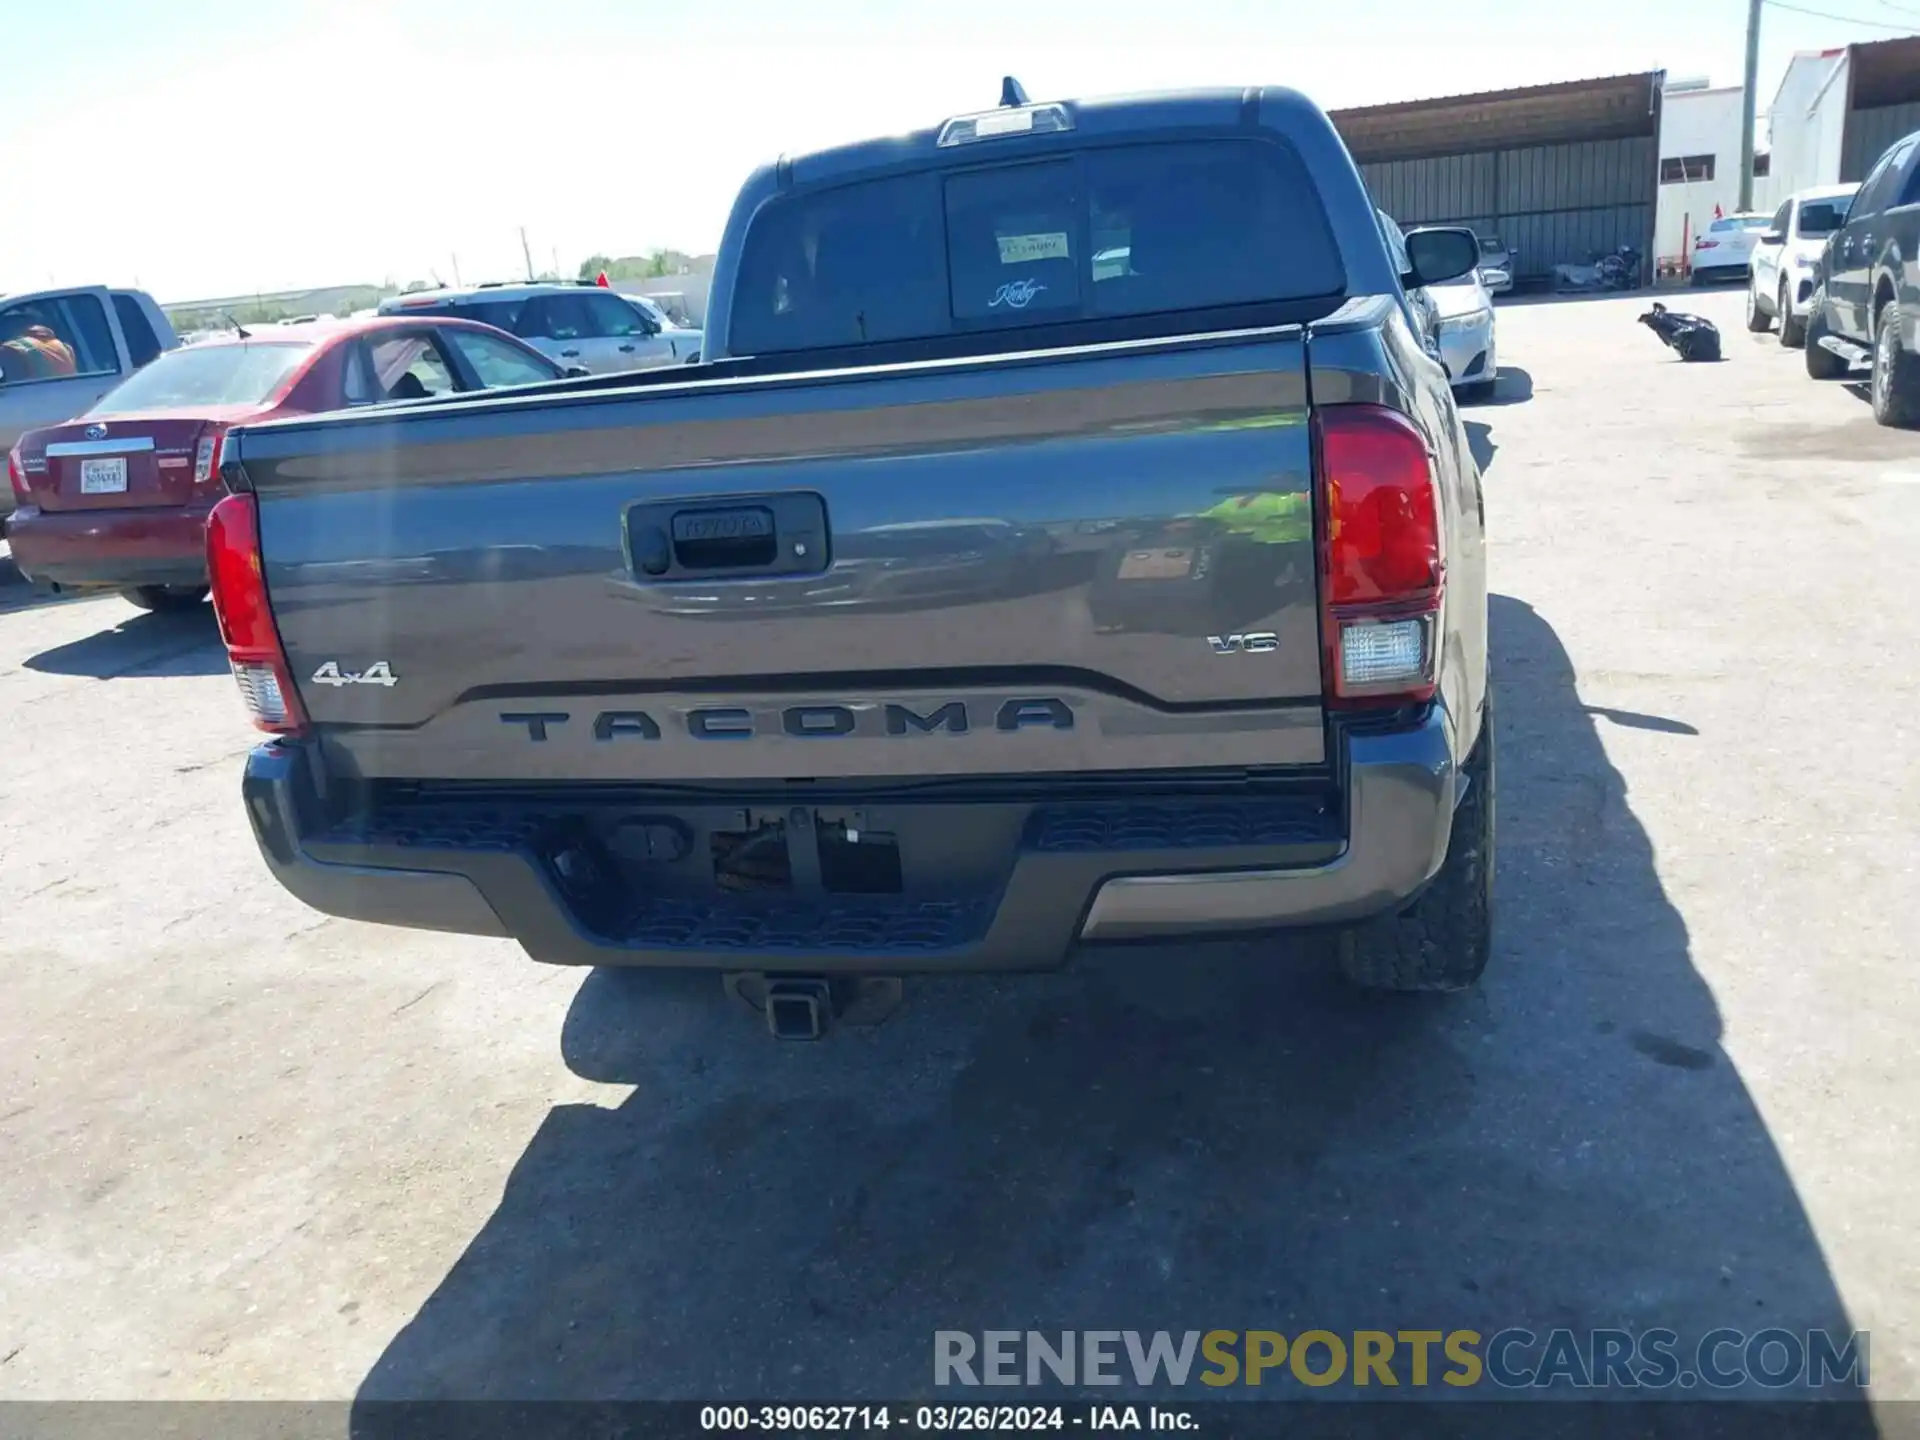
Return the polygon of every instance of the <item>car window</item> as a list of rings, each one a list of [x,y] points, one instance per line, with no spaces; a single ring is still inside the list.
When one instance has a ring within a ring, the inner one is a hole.
[[[70,295],[0,307],[0,384],[15,384],[85,375],[117,373],[119,367],[117,353],[103,307],[94,295]]]
[[[258,404],[273,394],[287,377],[313,351],[310,343],[253,342],[196,345],[164,353],[99,400],[90,414],[109,415],[164,408]]]
[[[133,296],[117,292],[112,295],[114,309],[127,345],[131,364],[136,369],[145,366],[158,356],[162,348],[143,308]]]
[[[449,329],[442,333],[444,340],[458,350],[475,372],[483,385],[489,388],[532,383],[558,378],[561,371],[551,363],[499,338],[474,331]]]
[[[1792,217],[1793,203],[1790,199],[1781,205],[1774,215],[1769,223],[1769,230],[1783,236],[1788,233]]]
[[[369,341],[367,348],[376,382],[385,398],[393,400],[416,399],[452,393],[458,389],[452,370],[432,336],[421,332],[404,332],[399,334],[379,336]]]
[[[598,335],[617,338],[649,335],[654,331],[648,319],[637,307],[612,294],[600,293],[583,296],[589,308]]]
[[[354,342],[347,346],[342,362],[341,386],[344,403],[350,407],[373,404],[384,398],[374,379],[370,360],[362,343]]]
[[[1842,197],[1801,202],[1795,225],[1795,233],[1801,237],[1816,237],[1830,234],[1842,228],[1849,212],[1850,197]]]
[[[1141,315],[1338,295],[1346,282],[1317,192],[1290,147],[1253,139],[1124,144],[1037,162],[1006,163],[950,172],[924,171],[775,199],[762,208],[746,235],[735,292],[731,349],[741,354],[825,348],[1098,316]]]
[[[1857,194],[1850,212],[1850,218],[1860,218],[1876,215],[1890,206],[1900,167],[1916,143],[1910,139],[1898,144],[1882,157],[1870,173]]]
[[[563,340],[598,338],[603,334],[599,327],[599,320],[586,295],[578,294],[535,296],[527,300],[513,332],[521,336]]]
[[[1502,255],[1506,248],[1504,243],[1498,236],[1485,236],[1480,238],[1480,248],[1482,255],[1491,257]]]

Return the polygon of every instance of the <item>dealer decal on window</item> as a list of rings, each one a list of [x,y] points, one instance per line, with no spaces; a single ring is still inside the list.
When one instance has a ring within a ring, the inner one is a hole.
[[[1000,261],[1004,265],[1024,264],[1039,260],[1070,259],[1069,238],[1063,231],[1053,233],[1021,235],[996,235]]]

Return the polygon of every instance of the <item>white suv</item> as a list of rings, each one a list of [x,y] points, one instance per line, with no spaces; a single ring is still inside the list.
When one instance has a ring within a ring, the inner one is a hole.
[[[1751,257],[1746,319],[1750,331],[1764,332],[1777,322],[1782,346],[1802,346],[1816,269],[1829,236],[1843,228],[1859,183],[1805,189],[1789,197],[1774,215],[1767,229],[1759,235]]]
[[[518,337],[562,366],[600,373],[694,363],[701,359],[703,332],[674,325],[657,307],[643,305],[610,289],[585,282],[533,282],[414,292],[390,297],[379,305],[380,313],[445,315],[482,321]]]

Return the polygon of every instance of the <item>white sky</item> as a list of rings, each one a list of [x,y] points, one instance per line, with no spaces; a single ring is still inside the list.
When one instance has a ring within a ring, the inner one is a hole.
[[[918,127],[994,102],[1002,73],[1016,73],[1036,99],[1191,85],[1293,84],[1330,108],[1651,69],[1738,83],[1742,59],[1744,0],[1620,0],[1572,5],[1529,0],[1321,0],[1097,0],[678,0],[518,0],[0,0],[7,74],[0,112],[0,293],[67,283],[139,283],[166,302],[319,285],[443,278],[508,278],[522,271],[518,226],[526,226],[536,266],[572,272],[586,254],[712,249],[743,174],[774,154]],[[1792,51],[1884,37],[1920,23],[1920,0],[1795,0],[1859,19],[1850,24],[1768,9],[1758,93],[1764,111]]]

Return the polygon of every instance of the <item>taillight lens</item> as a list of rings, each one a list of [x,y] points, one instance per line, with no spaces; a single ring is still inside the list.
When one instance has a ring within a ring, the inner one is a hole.
[[[1316,413],[1319,472],[1322,493],[1320,551],[1327,696],[1330,704],[1350,707],[1425,701],[1433,694],[1439,616],[1444,593],[1445,561],[1438,493],[1426,439],[1404,415],[1382,407],[1355,404],[1328,407]]]
[[[211,426],[200,436],[196,449],[192,482],[195,487],[205,487],[218,482],[221,454],[224,444],[225,426]]]
[[[31,493],[25,473],[18,446],[9,449],[7,463],[9,483],[17,505],[24,505],[31,502]]]
[[[217,502],[209,517],[207,531],[208,572],[215,614],[232,670],[255,726],[270,733],[293,736],[304,732],[308,722],[292,683],[286,658],[269,606],[261,560],[256,499],[252,494],[232,494]]]

